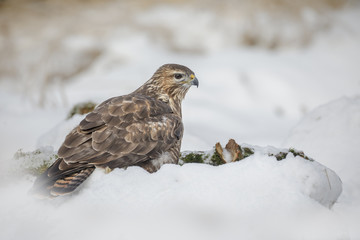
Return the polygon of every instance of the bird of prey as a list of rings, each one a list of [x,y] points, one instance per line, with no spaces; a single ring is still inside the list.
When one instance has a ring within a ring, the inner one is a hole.
[[[127,95],[110,98],[99,105],[80,122],[67,136],[58,151],[58,159],[41,175],[37,178],[31,192],[41,197],[55,197],[73,192],[78,186],[86,180],[97,167],[104,168],[108,171],[116,168],[124,168],[130,166],[141,166],[149,172],[156,172],[164,163],[177,163],[180,153],[180,147],[184,129],[182,119],[181,103],[190,87],[195,84],[198,88],[199,83],[193,71],[184,66],[176,64],[165,64],[156,71],[151,78],[135,91]]]

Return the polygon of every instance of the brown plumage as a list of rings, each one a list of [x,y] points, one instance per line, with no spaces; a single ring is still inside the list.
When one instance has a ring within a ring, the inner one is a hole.
[[[193,72],[185,66],[174,64],[167,64],[160,67],[146,83],[132,93],[127,95],[110,98],[98,106],[82,120],[78,126],[71,131],[58,151],[59,158],[35,181],[32,192],[38,195],[46,197],[54,197],[72,192],[84,181],[89,177],[96,167],[108,169],[121,168],[129,166],[140,166],[150,172],[156,171],[165,163],[177,163],[179,158],[183,129],[181,109],[181,103],[187,92],[192,85],[198,86],[198,81]]]

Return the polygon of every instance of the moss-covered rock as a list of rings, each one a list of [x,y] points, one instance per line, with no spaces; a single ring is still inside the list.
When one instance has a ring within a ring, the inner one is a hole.
[[[299,151],[293,148],[290,148],[289,151],[291,153],[295,156],[299,156],[305,159],[310,161],[314,161],[315,160],[305,155],[303,151]]]
[[[13,161],[14,159],[13,166],[13,171],[16,173],[26,173],[32,175],[37,176],[43,173],[58,157],[56,153],[54,152],[52,147],[43,147],[30,152],[24,152],[21,148],[14,154]]]
[[[218,166],[226,163],[221,156],[220,153],[219,153],[216,151],[214,151],[213,155],[212,153],[210,164],[214,166]]]
[[[252,149],[248,147],[243,147],[242,150],[243,158],[249,157],[250,156],[254,154],[254,149]]]
[[[208,163],[209,161],[210,156],[212,155],[212,151],[183,151],[185,152],[181,152],[181,155],[179,159],[179,163],[177,164],[181,165],[189,163]]]
[[[184,163],[204,163],[204,159],[205,157],[203,153],[190,153],[186,155],[182,155],[180,158],[183,162]]]
[[[293,154],[295,157],[298,156],[306,160],[313,161],[314,161],[313,159],[305,155],[304,152],[296,150],[297,149],[291,148],[289,149],[284,151],[280,151],[276,154],[269,153],[268,155],[271,156],[275,156],[278,161],[280,161],[284,159],[288,156],[289,153]]]
[[[252,155],[256,152],[270,156],[273,156],[279,161],[286,159],[289,153],[295,156],[298,156],[306,160],[313,161],[313,159],[305,155],[304,152],[297,150],[293,148],[280,150],[275,148],[269,147],[264,148],[253,146],[246,145],[242,146],[238,144],[231,138],[224,149],[223,149],[220,143],[216,143],[215,147],[211,151],[205,152],[198,151],[194,152],[181,152],[180,163],[181,165],[187,163],[202,163],[209,164],[214,166],[218,166],[230,162],[240,161]]]
[[[190,151],[182,152],[179,161],[179,165],[191,163],[196,163],[207,164],[217,166],[231,162],[240,161],[252,155],[256,152],[270,156],[274,156],[279,161],[285,159],[290,154],[306,159],[304,160],[314,161],[314,160],[305,155],[304,152],[296,150],[293,148],[279,150],[275,148],[264,148],[247,145],[241,146],[231,139],[224,149],[222,147],[220,143],[217,143],[213,149],[209,151]],[[51,147],[44,147],[31,152],[25,152],[21,149],[16,152],[14,156],[16,172],[24,172],[32,175],[37,176],[44,172],[58,157]]]

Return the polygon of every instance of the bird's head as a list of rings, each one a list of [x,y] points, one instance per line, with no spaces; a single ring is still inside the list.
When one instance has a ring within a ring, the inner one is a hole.
[[[161,77],[159,78],[163,77],[164,83],[165,84],[180,88],[189,88],[193,85],[194,85],[198,87],[199,83],[197,78],[195,76],[194,72],[185,66],[176,64],[166,64],[162,66],[155,72],[154,76],[157,75]]]
[[[164,101],[172,101],[181,102],[185,96],[187,92],[192,85],[199,87],[199,81],[195,76],[194,72],[185,66],[176,64],[165,64],[156,71],[151,78],[144,86],[147,90],[147,93]]]

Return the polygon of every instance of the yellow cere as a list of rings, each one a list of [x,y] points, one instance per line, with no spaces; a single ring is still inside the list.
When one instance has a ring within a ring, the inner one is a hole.
[[[190,77],[191,81],[192,80],[195,78],[194,74],[191,74]]]

